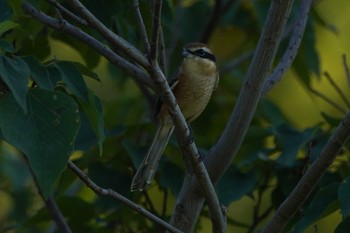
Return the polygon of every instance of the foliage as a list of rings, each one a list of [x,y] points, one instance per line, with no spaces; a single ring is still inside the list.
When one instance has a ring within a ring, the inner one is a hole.
[[[11,200],[12,206],[6,213],[0,213],[0,232],[11,230],[18,232],[50,232],[54,225],[46,207],[38,202],[36,187],[44,198],[54,197],[73,232],[159,232],[157,226],[115,200],[98,196],[79,182],[79,178],[65,167],[70,158],[101,187],[110,188],[168,220],[171,214],[174,200],[181,187],[184,166],[175,140],[171,140],[165,152],[153,187],[146,193],[130,193],[129,188],[133,174],[152,139],[154,125],[146,120],[151,113],[142,92],[128,74],[109,65],[108,75],[113,77],[113,85],[117,86],[111,92],[101,94],[96,86],[111,81],[96,71],[96,67],[105,62],[97,52],[82,42],[52,29],[27,16],[21,8],[21,0],[0,2],[0,175],[1,179],[0,190]],[[253,218],[255,224],[243,223],[228,216],[229,224],[251,232],[257,229],[260,223],[285,199],[308,168],[317,158],[340,119],[323,113],[323,121],[300,130],[279,108],[277,104],[265,97],[261,102],[239,153],[229,169],[215,186],[221,203],[228,206],[246,196],[254,202]],[[349,142],[344,148],[338,159],[322,178],[316,189],[290,223],[285,232],[302,232],[320,219],[340,210],[344,219],[337,227],[336,232],[346,232],[350,223],[349,216],[350,211],[349,180]],[[219,1],[224,3],[235,2],[222,18],[218,19],[216,30],[211,31],[209,43],[217,53],[222,68],[240,54],[254,49],[266,17],[269,1]],[[186,4],[173,1],[163,1],[162,23],[168,56],[169,77],[175,74],[180,61],[181,46],[186,42],[200,40],[207,24],[201,22],[214,10],[213,1],[186,1]],[[204,156],[220,135],[234,106],[248,64],[247,60],[222,75],[219,87],[205,112],[192,126],[197,144]],[[144,49],[136,24],[131,1],[83,1],[96,17],[138,48]],[[325,26],[315,10],[311,15],[306,35],[293,68],[305,87],[311,87],[312,74],[320,75],[320,59],[315,47],[315,26]],[[61,59],[52,54],[52,41],[58,41],[69,46],[83,57],[81,61]],[[148,1],[140,1],[140,8],[149,36],[152,20]],[[46,1],[30,1],[41,10],[55,16],[55,8]],[[233,31],[240,35],[228,44],[218,46]],[[85,25],[84,30],[100,40],[101,36]],[[261,198],[268,195],[269,199],[263,206]],[[105,95],[114,97],[106,100]],[[61,3],[69,9],[69,5]]]

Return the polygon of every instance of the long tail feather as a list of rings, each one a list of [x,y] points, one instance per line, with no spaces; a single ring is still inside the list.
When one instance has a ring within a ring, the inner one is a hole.
[[[170,124],[159,124],[155,137],[145,157],[135,175],[132,181],[131,187],[131,191],[142,191],[146,189],[151,183],[156,172],[160,159],[165,148],[174,129],[174,126]]]

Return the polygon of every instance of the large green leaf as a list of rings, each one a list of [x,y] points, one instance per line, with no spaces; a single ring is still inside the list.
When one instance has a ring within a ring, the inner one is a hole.
[[[28,67],[24,61],[17,57],[15,58],[9,58],[5,56],[0,56],[0,78],[4,81],[11,91],[17,102],[25,113],[27,110],[27,106],[26,97],[30,71]]]
[[[0,100],[0,129],[5,140],[23,152],[28,157],[29,163],[35,174],[43,194],[47,197],[53,184],[64,168],[73,149],[74,141],[80,124],[78,107],[74,100],[65,94],[57,91],[51,92],[40,89],[30,89],[28,95],[28,112],[25,114],[17,103],[13,95],[9,93]]]
[[[344,218],[348,216],[349,216],[350,212],[350,175],[348,178],[343,181],[338,190],[338,194],[340,203],[340,206],[343,217]]]
[[[303,217],[298,223],[295,228],[294,233],[300,233],[304,231],[307,227],[316,221],[334,212],[338,207],[337,191],[340,183],[334,183],[323,188],[318,192],[310,204],[307,208]]]

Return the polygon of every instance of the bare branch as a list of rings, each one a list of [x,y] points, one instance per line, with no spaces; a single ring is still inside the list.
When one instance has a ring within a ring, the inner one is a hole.
[[[295,25],[293,29],[292,33],[287,49],[284,53],[279,63],[272,73],[268,78],[265,83],[263,91],[263,95],[264,95],[273,88],[274,85],[281,80],[284,75],[290,67],[296,56],[301,43],[307,22],[309,12],[312,6],[313,0],[304,0],[301,4]]]
[[[74,26],[68,22],[64,20],[60,20],[49,16],[42,12],[40,12],[36,9],[27,1],[23,1],[22,6],[25,11],[44,24],[48,25],[50,27],[66,33],[76,38],[85,43],[94,49],[98,52],[113,64],[122,69],[127,73],[136,79],[141,83],[145,84],[149,87],[153,87],[151,80],[145,71],[121,57],[115,53],[110,49],[93,37]]]
[[[348,87],[350,88],[350,71],[349,67],[347,63],[347,59],[346,54],[343,54],[342,58],[343,62],[344,69],[346,74],[346,78],[348,83]]]
[[[181,231],[175,228],[161,219],[136,204],[122,195],[110,189],[106,189],[99,186],[95,183],[82,171],[72,162],[70,160],[67,165],[88,187],[98,195],[107,196],[117,200],[121,202],[125,205],[133,209],[162,227],[171,232],[177,233],[181,233]]]
[[[200,38],[200,41],[204,43],[207,43],[209,40],[212,34],[217,26],[219,22],[220,18],[222,18],[231,5],[237,1],[235,0],[231,0],[227,1],[224,5],[222,0],[216,0],[215,3],[214,8],[209,20],[206,25],[204,29]]]
[[[340,88],[334,81],[328,72],[324,72],[325,77],[326,77],[329,82],[337,92],[348,108],[350,108],[350,104],[342,90]]]
[[[140,35],[144,45],[145,53],[148,54],[149,54],[150,50],[150,46],[149,43],[145,26],[140,10],[139,5],[139,1],[137,0],[133,0],[133,5],[135,13],[135,16],[138,23]]]
[[[79,24],[87,26],[88,24],[86,20],[82,19],[64,7],[55,0],[47,0],[47,2],[48,2],[56,8],[65,15],[69,17],[71,19],[79,23]]]
[[[350,111],[348,111],[341,122],[338,126],[318,157],[311,166],[306,172],[292,192],[287,198],[281,205],[275,213],[271,220],[267,224],[262,231],[262,233],[274,233],[281,232],[285,226],[307,199],[321,178],[327,170],[337,156],[345,142],[349,139],[350,135]]]
[[[162,0],[153,0],[153,15],[152,30],[150,46],[150,51],[149,58],[151,62],[151,63],[155,63],[157,61],[158,51],[158,44],[160,28],[161,27],[160,23],[162,4]]]
[[[337,103],[328,97],[324,94],[310,87],[309,86],[308,90],[317,96],[322,99],[329,104],[335,108],[339,111],[344,114],[346,113],[346,109],[342,107]]]
[[[96,30],[115,48],[119,49],[125,53],[129,57],[142,66],[147,69],[150,65],[148,61],[144,55],[137,49],[127,41],[118,35],[113,32],[109,29],[92,14],[79,0],[68,0],[80,15]]]
[[[162,27],[160,28],[159,41],[159,63],[160,67],[163,72],[166,78],[167,76],[167,67],[166,52],[164,38]]]

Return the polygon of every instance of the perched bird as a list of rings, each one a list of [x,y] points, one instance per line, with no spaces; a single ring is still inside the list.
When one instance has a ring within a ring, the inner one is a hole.
[[[171,88],[177,100],[177,102],[187,122],[191,122],[197,118],[203,111],[207,105],[211,97],[213,92],[216,88],[219,80],[219,77],[216,65],[216,59],[212,52],[205,44],[199,43],[191,43],[184,46],[182,55],[183,57],[183,61],[179,70],[177,77],[171,86]],[[161,156],[165,148],[174,129],[174,126],[167,106],[161,103],[160,103],[157,118],[158,116],[158,126],[156,134],[152,143],[131,184],[131,191],[143,191],[150,185],[156,172],[157,167]]]

